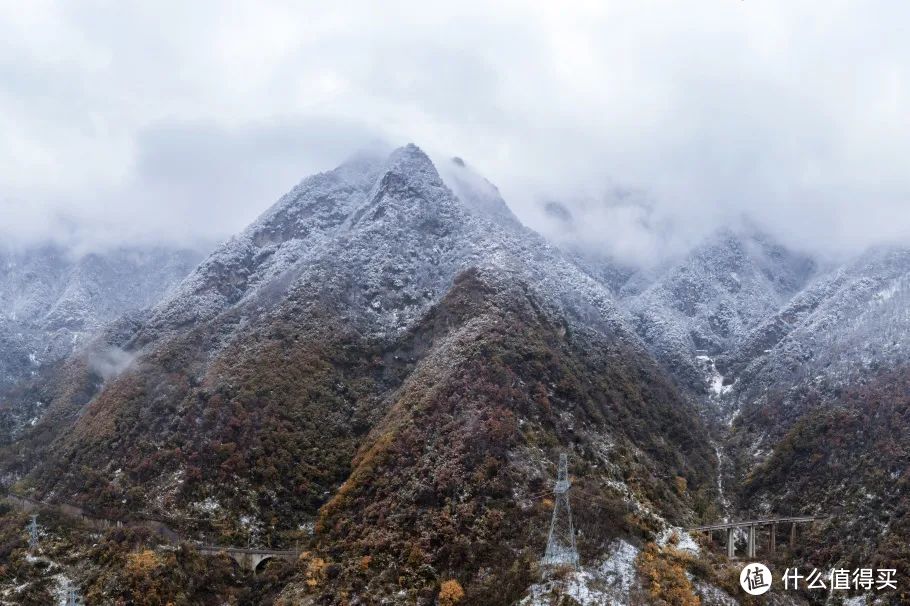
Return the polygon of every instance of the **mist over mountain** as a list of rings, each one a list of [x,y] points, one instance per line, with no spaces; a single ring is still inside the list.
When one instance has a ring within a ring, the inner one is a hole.
[[[336,553],[338,573],[317,591],[326,598],[350,592],[379,597],[403,590],[415,597],[433,595],[435,580],[425,570],[454,570],[477,581],[468,591],[478,601],[496,603],[506,582],[513,600],[527,590],[542,534],[517,532],[526,523],[541,528],[546,516],[534,495],[542,488],[554,447],[573,443],[591,490],[607,490],[576,513],[596,526],[596,508],[609,507],[619,515],[584,550],[601,558],[600,547],[616,537],[660,530],[666,519],[690,517],[694,499],[706,503],[713,486],[712,456],[703,422],[650,357],[606,285],[584,272],[567,255],[518,222],[492,185],[458,161],[449,160],[450,190],[424,152],[411,144],[381,158],[363,156],[301,182],[246,229],[217,249],[155,306],[100,333],[97,340],[23,393],[48,403],[42,414],[5,453],[3,475],[37,499],[71,502],[111,517],[136,516],[165,519],[182,533],[278,544],[316,541]],[[130,366],[100,382],[91,360],[113,346],[130,357]],[[306,577],[290,578],[281,593],[287,598],[312,592]],[[520,554],[515,568],[490,574],[489,565],[507,554]],[[692,491],[683,494],[655,478],[680,477]],[[368,553],[377,563],[365,587],[361,564]],[[398,579],[379,573],[403,565]],[[439,551],[440,540],[463,546]],[[464,529],[459,539],[444,518]],[[424,538],[415,543],[411,526]]]
[[[767,1],[369,2],[300,3],[283,0],[118,3],[43,1],[0,4],[0,606],[879,606],[910,605],[910,112],[910,2]],[[769,594],[751,596],[765,578],[753,562],[768,566]]]
[[[2,386],[6,387],[26,374],[25,368],[33,370],[63,358],[81,345],[106,324],[124,315],[153,305],[172,287],[186,275],[204,254],[198,250],[136,247],[115,249],[100,253],[81,254],[50,243],[32,248],[7,248],[0,257],[3,269],[0,288],[0,319],[5,337],[17,352],[7,351],[2,355],[6,370],[2,373]]]
[[[905,207],[909,189],[902,159],[907,155],[905,22],[909,8],[876,1],[870,10],[846,2],[829,6],[822,23],[812,3],[695,3],[687,9],[658,10],[646,4],[590,3],[563,12],[465,1],[428,11],[407,2],[381,11],[368,4],[310,7],[305,18],[280,2],[221,15],[216,5],[171,3],[157,15],[135,7],[113,16],[96,7],[73,8],[55,2],[27,11],[3,9],[7,64],[0,108],[9,121],[0,149],[0,205],[3,239],[73,238],[85,246],[122,245],[141,237],[185,245],[201,239],[221,241],[240,231],[302,175],[331,169],[358,147],[392,147],[416,139],[440,167],[454,154],[477,167],[499,187],[517,217],[540,233],[559,238],[560,230],[549,226],[542,204],[558,202],[576,218],[575,238],[629,262],[652,261],[685,252],[713,231],[745,216],[790,248],[833,255],[857,254],[870,245],[907,240],[910,231]],[[181,15],[173,23],[161,22],[164,14]]]
[[[110,323],[132,315],[154,304],[189,273],[204,253],[198,250],[161,247],[123,247],[96,253],[84,253],[64,248],[52,242],[36,247],[7,247],[0,255],[0,407],[4,415],[0,427],[0,441],[5,441],[39,418],[46,403],[37,398],[26,398],[14,406],[11,401],[23,398],[22,394],[13,395],[21,384],[38,378],[73,353],[81,351]],[[101,378],[116,374],[130,359],[114,347],[97,352],[90,365]]]
[[[772,563],[826,564],[875,556],[910,572],[901,544],[905,485],[878,481],[865,464],[840,465],[842,456],[865,461],[887,448],[887,472],[899,479],[906,455],[899,437],[905,421],[900,396],[907,365],[909,259],[905,248],[881,245],[839,261],[791,248],[753,222],[740,218],[671,253],[631,263],[621,242],[606,250],[584,235],[577,210],[552,199],[543,208],[562,235],[546,238],[522,224],[493,183],[460,157],[435,162],[413,143],[388,153],[361,153],[331,170],[309,176],[207,256],[178,248],[118,248],[80,255],[52,245],[8,252],[3,279],[3,440],[0,444],[0,479],[8,492],[53,506],[61,503],[129,524],[163,524],[185,543],[178,559],[159,569],[161,596],[187,595],[187,580],[209,574],[211,584],[193,584],[194,600],[248,599],[255,603],[340,603],[353,596],[366,602],[400,597],[429,604],[457,585],[469,604],[548,604],[567,592],[585,603],[648,604],[675,594],[710,605],[735,602],[737,568],[683,528],[724,518],[831,514],[805,541],[813,551],[784,549]],[[101,548],[67,566],[84,594],[101,604],[131,598],[144,575],[132,564],[138,553],[162,563],[168,548],[159,538],[141,534],[110,534]],[[549,487],[559,453],[569,453],[581,569],[554,587],[539,562],[553,505]],[[306,546],[296,564],[268,564],[269,584],[255,585],[194,550],[193,544]],[[610,208],[658,241],[671,229],[638,194],[617,193]],[[780,478],[805,471],[824,460],[827,483],[803,481],[798,496]],[[880,536],[863,550],[824,537],[846,532]],[[0,591],[43,591],[40,571],[24,586],[0,575]],[[74,548],[87,538],[69,524],[54,529],[60,545]],[[832,432],[864,413],[861,435],[832,440]],[[873,499],[888,522],[867,514],[864,498]],[[14,511],[0,521],[18,523]]]

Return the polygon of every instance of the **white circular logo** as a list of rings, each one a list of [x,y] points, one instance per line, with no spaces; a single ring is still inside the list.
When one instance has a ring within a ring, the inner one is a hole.
[[[745,566],[741,572],[740,577],[740,583],[742,588],[750,595],[761,595],[770,590],[772,581],[771,573],[766,565],[759,563],[750,563]]]

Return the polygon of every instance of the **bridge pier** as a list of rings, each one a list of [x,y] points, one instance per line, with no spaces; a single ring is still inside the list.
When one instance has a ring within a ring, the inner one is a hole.
[[[736,529],[744,529],[747,533],[747,542],[746,557],[752,558],[756,556],[758,539],[757,535],[760,529],[769,527],[768,549],[771,554],[776,553],[778,527],[782,525],[789,525],[790,536],[789,540],[791,549],[796,548],[797,536],[797,525],[807,523],[811,524],[828,518],[821,516],[800,516],[798,517],[779,517],[732,522],[726,521],[720,523],[688,528],[688,532],[708,532],[713,543],[715,531],[726,531],[726,546],[727,556],[733,560],[736,556],[735,533]]]

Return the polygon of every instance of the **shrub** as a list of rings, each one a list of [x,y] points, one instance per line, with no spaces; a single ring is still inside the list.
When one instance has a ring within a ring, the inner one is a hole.
[[[646,588],[654,606],[700,606],[700,598],[695,595],[692,584],[686,575],[685,560],[677,550],[673,549],[661,550],[655,543],[649,543],[639,556],[637,564],[639,572],[644,581]]]
[[[460,583],[457,580],[451,579],[442,583],[438,599],[440,606],[453,606],[459,602],[464,596],[464,591]]]

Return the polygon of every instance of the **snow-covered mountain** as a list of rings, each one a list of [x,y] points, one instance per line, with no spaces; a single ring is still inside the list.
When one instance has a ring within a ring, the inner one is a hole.
[[[742,381],[742,388],[735,393],[743,402],[751,400],[773,385],[780,389],[820,377],[848,382],[866,373],[874,372],[887,365],[906,363],[910,358],[907,342],[910,335],[910,250],[892,247],[879,247],[865,253],[843,266],[822,275],[775,313],[769,316],[723,358],[721,366]]]
[[[611,576],[621,559],[623,574],[632,576],[635,553],[648,554],[654,574],[679,568],[659,563],[673,527],[750,512],[734,498],[739,485],[761,493],[764,503],[792,504],[774,492],[781,467],[794,464],[791,423],[805,427],[808,409],[845,405],[837,391],[884,367],[908,363],[905,341],[910,325],[910,252],[882,247],[832,269],[784,246],[752,226],[723,229],[673,263],[641,271],[573,245],[556,246],[521,224],[494,187],[458,158],[437,167],[419,148],[410,144],[384,157],[362,155],[333,170],[306,178],[244,230],[188,271],[195,260],[175,251],[129,251],[72,259],[54,249],[7,260],[0,332],[10,378],[40,374],[12,396],[42,403],[15,443],[0,452],[0,480],[26,487],[33,497],[72,501],[115,518],[134,514],[163,518],[184,534],[207,533],[225,542],[306,543],[312,562],[291,573],[281,596],[287,603],[336,602],[336,596],[432,603],[444,574],[459,579],[472,603],[502,604],[502,595],[540,597],[550,586],[532,584],[551,506],[541,506],[558,452],[569,451],[582,558],[604,565],[575,574],[576,582]],[[313,565],[331,560],[332,575],[312,577]],[[703,595],[723,578],[697,577]],[[715,422],[733,408],[741,414],[729,425]],[[904,457],[889,439],[894,469]],[[635,583],[623,577],[618,585],[627,596]],[[827,425],[813,434],[821,445],[830,430]],[[857,436],[850,452],[866,448]],[[99,359],[117,370],[100,372]]]
[[[718,369],[733,383],[720,400],[725,414],[735,419],[731,436],[733,456],[738,459],[738,473],[745,475],[755,466],[780,456],[779,450],[791,448],[789,433],[816,414],[844,406],[844,394],[856,390],[869,392],[891,390],[891,384],[910,364],[910,350],[906,347],[910,336],[910,252],[901,247],[881,246],[866,252],[841,266],[822,273],[778,311],[767,318],[735,347],[717,359]],[[870,436],[869,447],[876,442],[874,436]]]
[[[0,250],[0,392],[35,372],[43,365],[55,362],[67,356],[107,323],[125,314],[154,305],[174,285],[186,276],[201,258],[203,254],[194,250],[159,247],[136,247],[77,254],[54,244],[23,248]]]
[[[636,329],[655,355],[678,380],[698,393],[718,392],[723,386],[715,383],[717,375],[712,359],[732,351],[759,325],[783,306],[806,285],[815,270],[815,263],[808,256],[792,252],[755,228],[723,229],[697,247],[682,259],[660,274],[639,294],[637,284],[624,300]]]
[[[694,498],[714,490],[714,456],[702,422],[648,353],[609,287],[515,218],[494,187],[460,161],[452,160],[440,172],[420,149],[410,144],[384,158],[362,157],[300,183],[243,232],[220,247],[152,310],[103,337],[131,358],[130,366],[101,382],[88,380],[84,364],[69,363],[65,375],[51,376],[34,395],[48,400],[47,412],[18,446],[18,464],[5,468],[9,476],[27,475],[35,496],[63,498],[117,515],[173,516],[173,525],[226,533],[224,540],[312,541],[331,550],[344,565],[325,596],[351,591],[373,598],[402,591],[402,582],[377,573],[365,587],[358,572],[365,544],[383,570],[401,567],[406,594],[416,599],[439,581],[426,570],[458,569],[475,594],[495,599],[509,575],[526,575],[536,561],[546,514],[534,501],[560,448],[572,450],[580,481],[598,493],[576,511],[593,528],[603,507],[617,514],[611,522],[623,536],[693,518]],[[461,540],[478,557],[467,559],[438,545],[451,542],[443,517],[464,528]],[[508,554],[519,559],[513,571],[489,568]],[[75,399],[69,389],[52,389],[59,383],[84,385]],[[598,553],[608,542],[599,536],[584,547]],[[508,591],[517,598],[527,587],[514,579]],[[305,591],[310,587],[302,577],[287,592]],[[315,538],[300,537],[300,527],[314,527]],[[540,527],[539,537],[517,530]]]
[[[347,321],[378,335],[400,334],[429,309],[450,286],[455,275],[471,266],[523,276],[546,301],[560,307],[584,324],[594,323],[621,331],[630,339],[635,340],[609,289],[579,269],[569,256],[547,243],[540,235],[520,225],[494,187],[456,158],[444,169],[453,188],[444,183],[430,159],[413,144],[395,151],[389,158],[360,157],[334,170],[307,178],[240,234],[212,253],[166,300],[156,307],[137,338],[141,342],[201,322],[229,315],[261,313],[292,297],[298,304],[313,305],[328,297]]]

